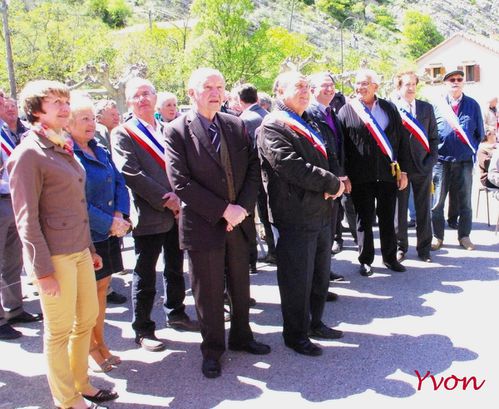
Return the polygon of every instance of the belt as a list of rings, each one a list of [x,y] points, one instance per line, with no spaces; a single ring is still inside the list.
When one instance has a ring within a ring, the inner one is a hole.
[[[9,193],[0,193],[0,199],[9,199],[11,198],[11,194]]]

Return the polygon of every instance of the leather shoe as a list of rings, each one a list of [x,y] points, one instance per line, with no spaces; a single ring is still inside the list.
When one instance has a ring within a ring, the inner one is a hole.
[[[395,260],[396,261],[390,262],[383,262],[384,265],[389,269],[395,272],[405,272],[406,270],[406,268],[399,262]]]
[[[448,226],[452,229],[453,229],[457,230],[459,226],[458,223],[457,219],[449,219],[447,220]]]
[[[22,313],[18,315],[7,320],[9,324],[26,323],[30,323],[39,321],[43,320],[43,316],[41,313],[37,314],[31,314],[25,311],[22,312]]]
[[[13,328],[9,323],[0,326],[0,340],[10,340],[20,338],[22,335],[22,333]]]
[[[103,402],[117,399],[119,396],[117,392],[110,390],[105,389],[101,389],[94,395],[88,395],[82,394],[82,395],[85,399],[95,403],[99,403]]]
[[[254,355],[265,355],[270,353],[272,349],[268,345],[252,340],[247,343],[248,344],[240,345],[229,344],[229,349],[233,351],[242,351],[247,352]]]
[[[332,252],[333,254],[337,254],[341,252],[343,248],[343,244],[335,240],[332,246]]]
[[[339,297],[336,293],[330,292],[327,293],[326,302],[332,302],[337,301]]]
[[[330,273],[329,280],[334,282],[338,282],[343,281],[345,280],[344,276],[337,274],[332,271]]]
[[[254,264],[250,264],[249,269],[249,273],[252,274],[258,274],[258,270],[256,264],[256,263]]]
[[[182,313],[180,314],[170,314],[168,317],[167,326],[176,330],[192,332],[200,332],[200,327],[198,321],[191,320],[187,314]]]
[[[400,262],[404,260],[405,259],[405,255],[406,253],[402,250],[398,250],[396,254],[397,261]]]
[[[426,254],[422,255],[418,255],[419,259],[424,262],[428,263],[432,262],[431,256],[429,254]]]
[[[126,303],[127,299],[127,297],[114,291],[113,291],[106,296],[107,303],[114,304],[122,304]]]
[[[443,241],[442,239],[434,238],[432,243],[431,246],[431,251],[436,251],[440,249],[443,245]]]
[[[308,339],[305,339],[294,343],[286,342],[285,340],[285,345],[300,354],[308,356],[320,356],[323,352],[321,348],[314,344]]]
[[[260,261],[264,263],[271,264],[276,264],[276,258],[274,254],[272,254],[268,253],[265,257],[259,260]]]
[[[371,266],[367,264],[361,264],[359,271],[360,275],[367,277],[371,276],[372,275],[374,271],[373,271]]]
[[[322,322],[320,326],[315,328],[311,328],[309,332],[309,336],[312,338],[329,339],[338,339],[343,337],[343,333],[342,331],[333,329],[326,326]]]
[[[216,360],[212,358],[204,358],[203,360],[202,367],[202,371],[203,375],[207,378],[216,378],[220,376],[221,374],[221,368],[220,363]]]
[[[135,339],[136,344],[140,345],[142,348],[148,351],[153,352],[158,352],[164,350],[166,347],[164,343],[160,340],[153,334],[148,334],[150,335],[137,335]]]
[[[407,225],[408,228],[412,228],[416,227],[416,220],[411,219],[411,221],[410,219]]]

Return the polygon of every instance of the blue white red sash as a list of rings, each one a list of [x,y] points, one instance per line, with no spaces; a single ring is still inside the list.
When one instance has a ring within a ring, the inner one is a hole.
[[[16,146],[8,135],[6,130],[2,128],[0,128],[0,143],[2,151],[9,157]]]
[[[132,138],[156,160],[158,164],[164,168],[166,167],[165,156],[165,147],[157,139],[147,128],[141,121],[136,118],[132,118],[124,124],[124,128]]]
[[[321,135],[319,134],[308,124],[300,117],[296,114],[288,111],[283,111],[277,110],[269,114],[278,119],[282,121],[294,131],[305,138],[309,142],[313,145],[313,147],[317,150],[327,159],[327,153],[325,144]]]
[[[365,125],[376,142],[381,151],[389,158],[391,167],[391,173],[398,181],[401,176],[400,168],[395,156],[395,154],[388,138],[368,108],[357,98],[350,99],[350,104],[356,113]]]
[[[472,150],[473,154],[475,154],[476,150],[472,144],[466,133],[462,127],[457,116],[448,102],[444,99],[438,106],[439,110],[443,117],[448,123],[452,128],[461,142],[466,145]]]
[[[423,126],[419,123],[420,122],[406,110],[402,107],[398,106],[399,110],[404,127],[413,135],[414,135],[428,153],[430,152],[430,150],[428,138]]]

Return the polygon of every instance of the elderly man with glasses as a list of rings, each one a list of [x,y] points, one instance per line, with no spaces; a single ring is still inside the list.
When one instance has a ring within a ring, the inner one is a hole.
[[[471,193],[472,189],[472,171],[477,148],[484,135],[484,128],[482,116],[479,104],[472,98],[463,94],[464,80],[464,72],[460,70],[455,70],[447,73],[443,79],[448,91],[446,96],[440,101],[435,104],[435,114],[437,122],[439,138],[438,161],[433,170],[433,180],[435,187],[434,205],[432,209],[432,219],[434,240],[431,248],[434,252],[442,247],[444,239],[444,206],[447,194],[455,192],[459,200],[459,214],[458,239],[461,246],[468,250],[473,250],[475,247],[470,238],[472,223]]]

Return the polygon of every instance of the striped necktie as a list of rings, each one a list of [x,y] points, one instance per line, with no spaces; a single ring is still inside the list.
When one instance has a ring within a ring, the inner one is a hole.
[[[220,136],[219,131],[217,126],[214,122],[209,126],[208,130],[211,142],[212,143],[214,147],[216,152],[219,153],[220,151]]]

